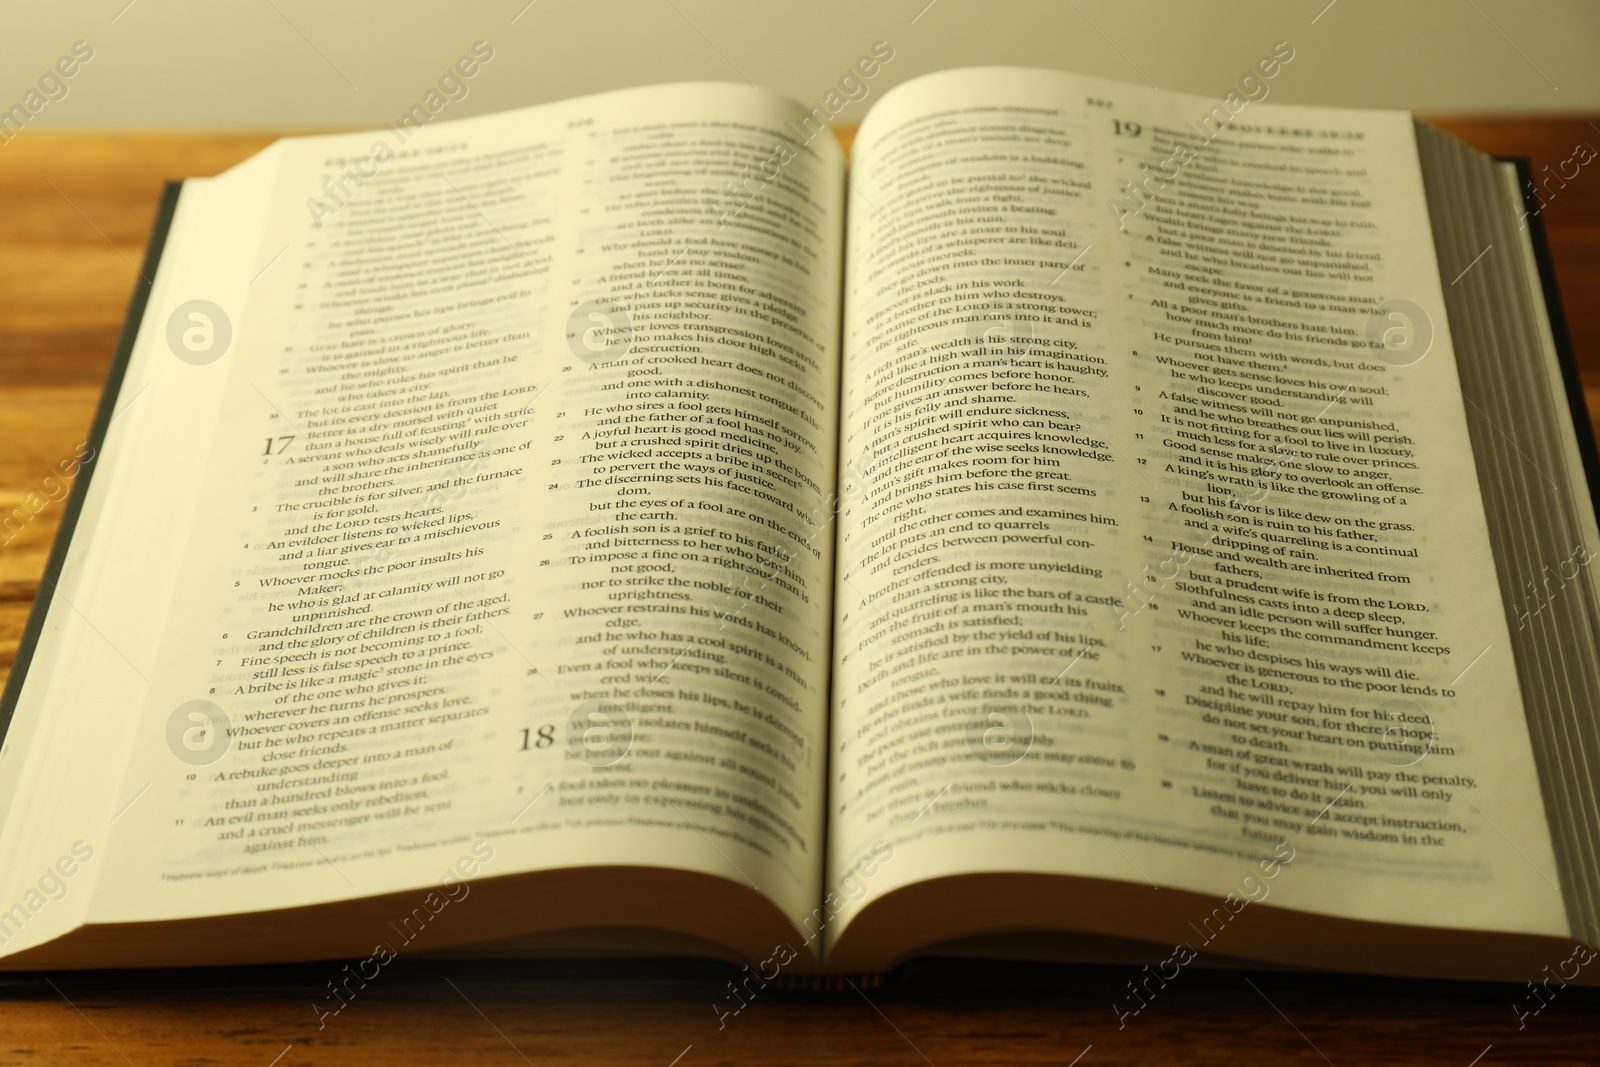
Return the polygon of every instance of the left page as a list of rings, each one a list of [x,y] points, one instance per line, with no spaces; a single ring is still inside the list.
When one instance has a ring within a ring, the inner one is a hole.
[[[820,895],[832,541],[823,521],[833,488],[843,167],[831,138],[799,146],[785,127],[804,110],[774,94],[736,86],[681,86],[615,94],[473,120],[282,142],[250,278],[232,307],[207,302],[205,264],[194,265],[191,288],[145,316],[192,374],[225,378],[208,453],[158,477],[196,480],[194,517],[172,526],[185,563],[148,676],[118,797],[132,798],[107,836],[88,922],[116,923],[271,910],[431,885],[469,853],[478,875],[630,864],[702,872],[752,887],[790,917],[809,913]],[[160,434],[134,408],[127,432]],[[530,911],[528,930],[562,922]]]

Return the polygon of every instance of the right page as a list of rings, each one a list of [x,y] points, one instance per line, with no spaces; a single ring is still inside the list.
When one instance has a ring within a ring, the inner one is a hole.
[[[840,932],[889,892],[941,877],[993,873],[1078,876],[1221,897],[1271,869],[1271,904],[1343,919],[1561,936],[1569,934],[1494,568],[1441,293],[1471,263],[1437,263],[1409,114],[1278,107],[1263,101],[1293,73],[1294,48],[1280,41],[1218,99],[1036,70],[964,70],[917,80],[883,99],[856,139],[847,257],[833,751],[830,886],[855,903]],[[1015,927],[1038,908],[1007,906],[981,919],[924,918],[930,939]],[[1097,917],[1056,908],[1061,926],[1094,930]]]

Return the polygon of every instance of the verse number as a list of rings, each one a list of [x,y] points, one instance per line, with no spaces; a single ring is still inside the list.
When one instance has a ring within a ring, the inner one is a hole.
[[[295,438],[296,435],[283,435],[275,438],[269,437],[265,439],[265,449],[263,456],[281,455]]]
[[[528,751],[534,749],[544,749],[554,745],[554,724],[545,724],[533,729],[526,728],[522,729],[522,742],[521,751]]]
[[[1113,119],[1114,134],[1120,136],[1139,137],[1142,133],[1142,125],[1137,122]]]

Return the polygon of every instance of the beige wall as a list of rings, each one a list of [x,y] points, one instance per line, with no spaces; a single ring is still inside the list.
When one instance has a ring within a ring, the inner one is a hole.
[[[475,40],[487,41],[495,55],[442,118],[509,108],[629,85],[680,80],[749,78],[815,104],[875,41],[887,40],[896,55],[871,84],[868,102],[890,85],[928,71],[975,64],[1011,64],[1066,69],[1218,95],[1276,40],[1289,39],[1298,57],[1274,83],[1274,99],[1284,102],[1401,108],[1453,113],[1600,111],[1600,4],[1581,0],[1523,3],[1507,0],[1223,0],[1194,3],[1010,0],[816,0],[783,4],[687,0],[524,0],[400,0],[385,5],[324,0],[133,0],[8,4],[0,37],[0,109],[19,101],[77,40],[87,41],[95,53],[33,120],[40,126],[314,127],[375,125],[395,118],[423,96]],[[842,118],[858,118],[865,105],[855,105]]]

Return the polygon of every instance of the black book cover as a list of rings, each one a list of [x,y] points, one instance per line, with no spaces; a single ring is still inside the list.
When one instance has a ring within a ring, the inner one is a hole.
[[[0,744],[8,731],[30,665],[37,647],[64,564],[115,409],[175,213],[182,182],[167,182],[159,201],[139,278],[135,282],[128,309],[86,443],[92,450],[82,464],[64,504],[61,520],[26,623],[4,691],[0,695]]]

